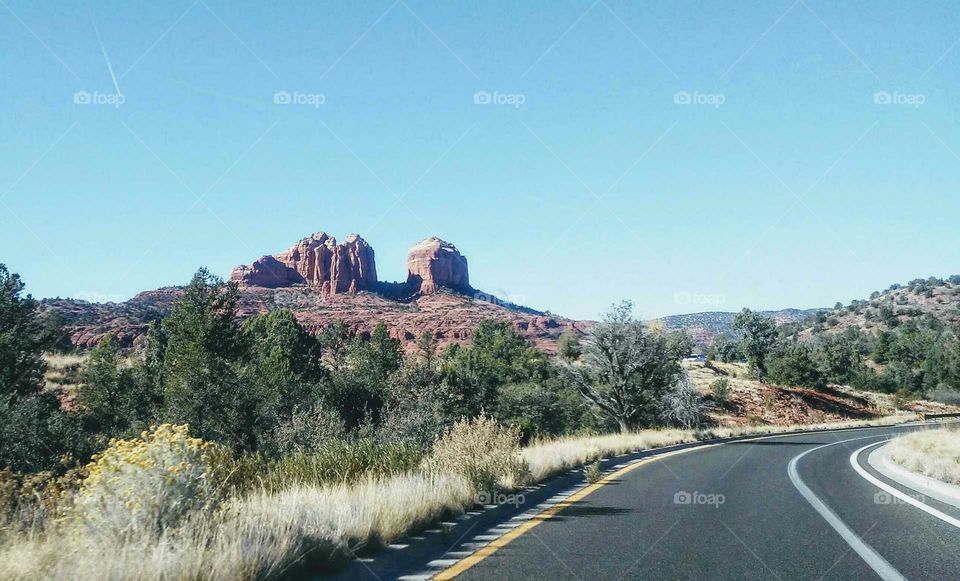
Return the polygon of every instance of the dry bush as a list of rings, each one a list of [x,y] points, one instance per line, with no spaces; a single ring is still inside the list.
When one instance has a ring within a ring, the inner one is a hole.
[[[458,474],[464,477],[479,491],[493,491],[499,488],[512,489],[523,485],[529,480],[529,468],[522,456],[520,444],[520,428],[502,426],[488,416],[482,415],[472,419],[462,419],[449,428],[436,442],[424,465],[428,471],[441,474]]]
[[[273,439],[276,443],[277,450],[283,454],[294,452],[313,452],[320,449],[330,441],[342,439],[346,433],[346,427],[343,420],[335,410],[320,406],[316,406],[306,409],[296,409],[290,418],[278,425],[274,432]]]

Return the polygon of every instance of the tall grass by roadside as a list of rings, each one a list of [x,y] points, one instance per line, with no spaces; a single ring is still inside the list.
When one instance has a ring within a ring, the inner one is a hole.
[[[26,528],[0,525],[0,579],[242,579],[278,577],[305,566],[331,565],[347,558],[359,547],[384,545],[439,518],[459,514],[472,507],[482,487],[514,488],[609,456],[716,437],[787,432],[790,426],[727,428],[703,432],[687,430],[657,430],[541,441],[520,449],[516,433],[485,417],[459,422],[440,439],[424,460],[406,451],[369,448],[367,460],[349,460],[356,451],[340,449],[326,457],[297,456],[271,464],[249,459],[234,461],[217,454],[223,451],[188,439],[184,430],[168,427],[133,442],[117,443],[97,460],[104,465],[90,469],[101,481],[84,479],[79,497],[93,493],[93,501],[66,502]],[[175,511],[185,499],[159,494],[169,506],[141,506],[129,490],[145,478],[149,483],[145,489],[187,490],[196,501],[187,515]],[[165,528],[149,529],[149,534],[126,534],[144,514],[176,515]],[[904,415],[882,420],[792,427],[820,429],[891,424],[914,417]],[[94,514],[108,497],[118,500],[108,512]],[[226,496],[211,493],[202,481],[210,478]],[[337,471],[327,469],[340,458],[353,468]]]
[[[827,430],[831,429],[891,425],[916,419],[914,414],[900,414],[874,420],[857,420],[819,424],[786,426],[782,425],[770,425],[723,427],[704,430],[683,430],[675,429],[651,430],[595,436],[574,436],[536,442],[522,450],[522,455],[529,465],[533,481],[539,481],[561,472],[582,466],[597,459],[684,443],[721,438],[784,433],[799,430]]]
[[[533,482],[538,482],[558,473],[578,467],[607,456],[618,455],[687,442],[696,441],[695,431],[687,430],[667,429],[669,430],[648,430],[630,433],[582,437],[567,437],[537,442],[523,449],[522,455],[529,465]]]
[[[891,459],[908,470],[942,481],[960,485],[960,429],[952,427],[939,430],[922,431],[898,437],[891,441],[886,448]]]
[[[276,577],[302,566],[334,562],[349,556],[356,547],[389,543],[420,524],[426,524],[446,514],[458,514],[473,504],[474,491],[462,477],[447,475],[404,474],[386,477],[373,477],[351,486],[295,486],[278,493],[260,492],[230,501],[217,511],[199,512],[181,526],[166,530],[158,536],[94,543],[71,527],[69,523],[58,524],[44,534],[33,534],[0,545],[0,578],[23,579],[243,579]]]

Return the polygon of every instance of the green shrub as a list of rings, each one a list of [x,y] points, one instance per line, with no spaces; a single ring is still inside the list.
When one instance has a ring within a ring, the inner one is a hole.
[[[585,466],[584,471],[585,476],[588,482],[592,484],[597,482],[600,480],[602,473],[602,468],[600,462],[596,461]]]
[[[719,405],[723,406],[727,404],[729,400],[730,390],[730,384],[728,378],[720,378],[711,383],[711,392],[714,399]]]
[[[521,384],[508,384],[501,387],[496,409],[496,417],[505,424],[519,428],[523,442],[529,441],[532,437],[540,435],[555,435],[563,430],[563,417],[559,393],[539,383],[523,383]]]

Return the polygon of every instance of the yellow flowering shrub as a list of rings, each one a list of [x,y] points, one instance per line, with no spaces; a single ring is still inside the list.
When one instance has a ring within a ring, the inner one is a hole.
[[[142,433],[139,438],[127,440],[113,440],[105,451],[95,456],[87,468],[89,475],[82,481],[75,502],[75,509],[87,535],[91,537],[139,538],[158,535],[168,528],[176,526],[193,511],[213,504],[215,497],[215,483],[211,482],[211,458],[221,450],[214,444],[188,436],[188,426],[164,424]]]

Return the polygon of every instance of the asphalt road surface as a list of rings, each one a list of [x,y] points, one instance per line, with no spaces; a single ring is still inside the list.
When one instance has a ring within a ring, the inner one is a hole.
[[[574,503],[541,519],[492,553],[460,562],[446,574],[458,573],[460,579],[846,579],[960,579],[960,527],[885,492],[854,469],[850,457],[864,448],[857,461],[862,470],[954,520],[960,517],[960,509],[916,494],[879,474],[866,463],[869,452],[890,437],[916,429],[936,429],[940,427],[903,427],[783,436],[706,447],[648,461],[616,477]]]

